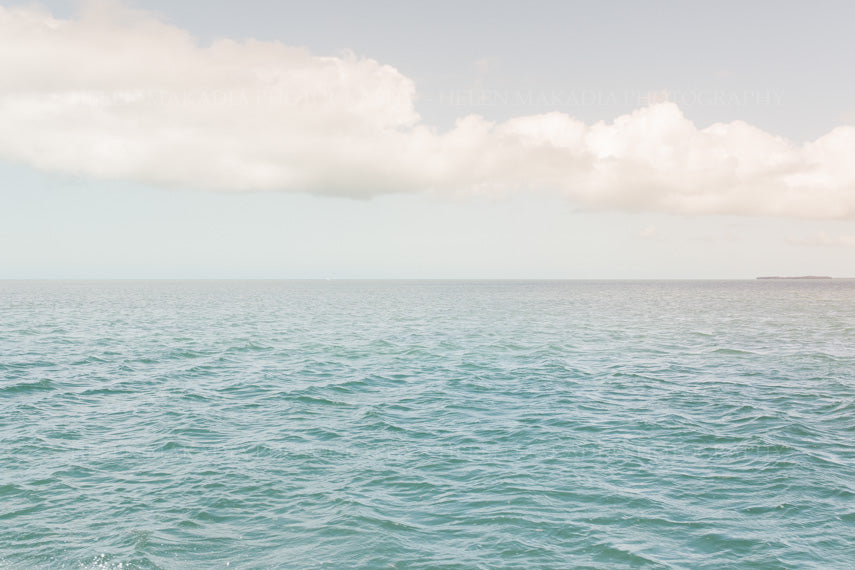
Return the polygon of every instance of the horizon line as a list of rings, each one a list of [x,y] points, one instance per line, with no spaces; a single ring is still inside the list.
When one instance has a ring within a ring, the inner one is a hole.
[[[248,277],[0,277],[0,282],[49,281],[121,281],[125,282],[134,281],[294,281],[317,282],[342,281],[460,281],[526,281],[531,282],[558,281],[828,281],[855,280],[855,277],[811,276],[799,277],[773,276],[775,277],[757,276],[753,277],[544,277],[412,277]]]

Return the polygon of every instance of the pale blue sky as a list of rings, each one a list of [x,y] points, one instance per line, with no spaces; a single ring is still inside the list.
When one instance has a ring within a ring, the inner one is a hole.
[[[0,278],[748,278],[763,274],[826,274],[855,277],[855,221],[752,215],[683,215],[660,212],[592,211],[556,193],[447,194],[404,192],[366,198],[342,198],[290,192],[219,192],[186,187],[161,188],[144,182],[93,179],[66,173],[46,172],[0,155]],[[644,105],[648,91],[664,91],[697,126],[740,120],[799,144],[855,121],[855,5],[848,2],[789,3],[774,2],[498,2],[486,3],[316,2],[311,4],[271,2],[137,1],[131,5],[158,12],[166,22],[190,32],[205,44],[216,38],[273,40],[310,49],[313,55],[339,55],[344,49],[392,66],[416,84],[415,107],[424,122],[444,131],[456,118],[475,113],[496,121],[550,111],[564,112],[586,122],[607,121]],[[56,17],[74,17],[74,2],[43,1]]]

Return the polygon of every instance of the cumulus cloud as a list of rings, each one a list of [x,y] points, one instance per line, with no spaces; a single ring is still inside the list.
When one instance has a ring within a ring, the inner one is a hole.
[[[434,191],[471,192],[561,191],[582,207],[692,214],[733,214],[828,218],[855,218],[855,127],[842,126],[801,146],[742,122],[722,123],[699,129],[671,102],[656,103],[608,122],[586,124],[561,112],[521,117],[497,123],[475,115],[461,118],[445,133],[423,123],[415,109],[416,87],[411,80],[390,66],[351,54],[323,57],[275,42],[219,40],[203,46],[189,34],[148,14],[108,2],[94,2],[73,19],[64,21],[37,7],[0,8],[0,157],[43,169],[105,179],[123,179],[161,185],[232,191],[275,190],[341,194],[358,197],[390,192]]]

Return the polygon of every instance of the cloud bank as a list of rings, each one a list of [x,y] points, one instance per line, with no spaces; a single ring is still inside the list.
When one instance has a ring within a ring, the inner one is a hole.
[[[739,121],[698,129],[672,102],[657,103],[607,122],[586,124],[562,112],[520,117],[496,123],[474,115],[461,118],[445,133],[423,123],[417,112],[415,83],[392,67],[351,54],[325,58],[275,42],[219,40],[203,46],[188,33],[148,14],[111,3],[89,3],[75,19],[62,21],[39,7],[0,8],[0,157],[42,169],[102,179],[128,180],[157,185],[229,191],[273,190],[323,193],[361,197],[392,192],[503,192],[560,191],[582,207],[689,214],[771,215],[810,218],[855,218],[855,126],[841,126],[815,141],[799,145]]]

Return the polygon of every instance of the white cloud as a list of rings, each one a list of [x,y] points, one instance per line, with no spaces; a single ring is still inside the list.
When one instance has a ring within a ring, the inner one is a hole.
[[[818,140],[800,146],[739,121],[699,129],[671,102],[656,103],[606,123],[588,125],[560,112],[527,116],[496,123],[477,116],[462,117],[451,130],[442,133],[422,123],[415,108],[416,90],[412,81],[390,66],[349,54],[326,58],[274,42],[220,40],[204,47],[184,31],[157,20],[153,15],[98,1],[73,20],[59,20],[39,8],[0,8],[0,157],[45,169],[107,179],[125,179],[155,184],[222,190],[281,190],[366,196],[380,193],[428,190],[487,192],[559,190],[583,207],[693,214],[733,214],[855,219],[855,127],[839,127]]]

